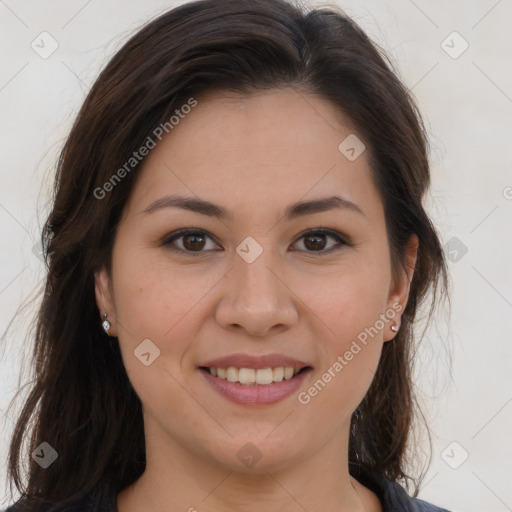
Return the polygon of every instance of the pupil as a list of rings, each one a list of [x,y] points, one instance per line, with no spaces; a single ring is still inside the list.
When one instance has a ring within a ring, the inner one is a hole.
[[[305,240],[305,245],[310,249],[321,249],[324,247],[325,243],[325,235],[309,235]],[[309,244],[307,240],[316,240],[318,243]]]
[[[184,246],[188,249],[192,250],[196,249],[200,249],[204,247],[204,237],[200,235],[196,234],[189,234],[191,235],[186,235],[184,238]],[[192,243],[189,243],[190,240],[192,240]],[[198,242],[196,241],[201,240]]]

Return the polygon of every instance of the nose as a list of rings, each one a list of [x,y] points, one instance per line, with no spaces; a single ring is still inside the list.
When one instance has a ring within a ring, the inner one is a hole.
[[[252,263],[247,263],[237,255],[232,268],[225,277],[222,297],[216,309],[216,322],[226,330],[239,330],[244,329],[249,335],[261,337],[280,332],[289,328],[298,320],[298,312],[293,291],[288,286],[278,266],[267,260],[264,253]]]

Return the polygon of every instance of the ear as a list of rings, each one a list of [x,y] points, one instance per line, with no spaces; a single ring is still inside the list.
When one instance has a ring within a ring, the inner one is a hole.
[[[117,328],[115,320],[115,310],[110,277],[105,267],[103,267],[94,274],[95,282],[95,293],[96,303],[100,314],[100,318],[102,321],[106,313],[107,318],[111,325],[109,332],[109,336],[117,336]]]
[[[400,267],[398,276],[394,278],[388,301],[388,310],[398,311],[398,313],[386,328],[384,335],[384,341],[388,341],[392,339],[396,336],[396,332],[391,330],[391,325],[396,325],[400,328],[400,317],[406,306],[408,301],[410,289],[410,284],[412,280],[416,264],[419,243],[417,235],[413,234],[409,239],[405,248],[404,261],[404,265]]]

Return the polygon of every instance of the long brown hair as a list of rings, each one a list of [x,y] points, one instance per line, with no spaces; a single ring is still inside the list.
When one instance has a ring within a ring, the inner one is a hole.
[[[141,404],[127,377],[116,338],[110,340],[102,330],[94,296],[94,272],[104,265],[111,269],[111,253],[117,225],[136,178],[139,162],[103,195],[98,193],[153,132],[191,98],[210,90],[226,90],[244,93],[260,89],[288,87],[325,98],[351,121],[372,151],[371,171],[383,201],[394,271],[400,271],[405,247],[412,233],[420,239],[417,263],[399,333],[393,341],[385,344],[378,369],[369,391],[353,415],[349,447],[349,461],[381,473],[394,480],[415,481],[408,473],[408,442],[416,409],[411,373],[415,350],[413,323],[419,307],[428,295],[431,307],[446,290],[446,266],[439,239],[421,202],[430,182],[425,131],[415,103],[383,55],[355,23],[335,8],[304,9],[282,0],[201,0],[176,7],[147,24],[116,53],[93,85],[79,113],[60,156],[56,172],[53,207],[41,234],[48,274],[36,325],[33,361],[36,378],[16,425],[9,452],[9,476],[27,503],[64,503],[102,482],[118,492],[136,480],[145,470],[145,445]],[[44,470],[28,456],[44,441],[58,450],[58,461]],[[28,473],[22,473],[28,458]]]

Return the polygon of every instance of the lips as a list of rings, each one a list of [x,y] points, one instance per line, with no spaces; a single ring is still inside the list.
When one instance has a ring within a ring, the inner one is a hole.
[[[206,361],[200,365],[200,367],[209,368],[228,368],[228,367],[257,369],[283,367],[291,367],[295,370],[300,370],[311,365],[305,362],[293,358],[278,354],[254,355],[239,353],[231,355]]]
[[[201,373],[213,389],[229,400],[244,405],[271,404],[279,401],[295,392],[313,368],[305,362],[279,354],[270,354],[255,356],[244,354],[235,354],[207,361],[199,366]]]
[[[301,371],[290,379],[263,385],[255,384],[249,385],[236,382],[232,382],[218,378],[206,371],[200,370],[200,373],[210,386],[215,391],[229,401],[242,405],[247,406],[270,405],[280,401],[298,392],[299,388],[305,380],[310,375],[312,370],[309,366],[308,369]]]

